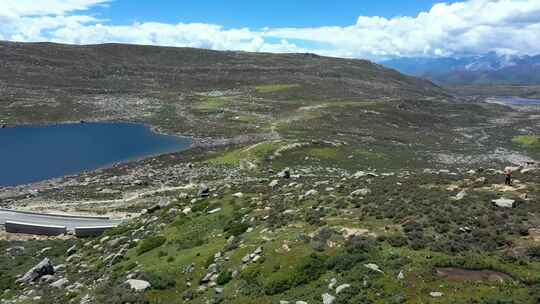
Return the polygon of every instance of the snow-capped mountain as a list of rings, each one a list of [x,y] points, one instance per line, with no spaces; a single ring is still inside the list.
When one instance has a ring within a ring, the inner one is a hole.
[[[484,55],[461,57],[431,58],[399,58],[381,62],[385,66],[396,69],[403,73],[415,76],[423,77],[442,84],[452,84],[456,85],[471,84],[506,84],[535,85],[540,84],[540,55],[533,56],[505,55],[499,55],[495,53],[489,53]]]

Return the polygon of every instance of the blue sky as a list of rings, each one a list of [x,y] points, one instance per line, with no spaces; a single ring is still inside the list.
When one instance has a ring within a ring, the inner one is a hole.
[[[115,24],[156,21],[166,23],[193,23],[209,23],[222,25],[226,28],[248,27],[252,28],[275,27],[345,26],[355,23],[358,16],[380,16],[390,18],[402,16],[416,16],[419,12],[428,10],[436,3],[442,1],[422,0],[409,1],[405,0],[337,0],[333,1],[319,0],[279,0],[267,1],[245,0],[184,0],[180,1],[164,0],[144,1],[118,0],[106,7],[94,8],[91,12],[101,18],[106,18]]]
[[[459,1],[403,0],[308,0],[275,0],[271,1],[225,0],[144,1],[118,0],[0,0],[0,40],[29,42],[44,41],[74,44],[122,43],[261,52],[308,52],[329,56],[381,60],[399,57],[451,57],[496,52],[500,54],[540,54],[540,0],[463,0]]]

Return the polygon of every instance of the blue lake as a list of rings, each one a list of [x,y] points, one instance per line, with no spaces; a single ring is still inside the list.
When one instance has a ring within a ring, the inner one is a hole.
[[[144,125],[124,123],[86,123],[82,124],[68,124],[48,126],[25,126],[0,129],[0,186],[10,186],[29,183],[95,169],[118,163],[155,155],[175,152],[187,149],[192,143],[191,139],[157,134]]]

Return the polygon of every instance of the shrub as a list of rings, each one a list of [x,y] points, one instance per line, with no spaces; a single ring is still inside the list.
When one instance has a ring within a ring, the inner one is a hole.
[[[173,272],[165,271],[154,271],[152,272],[147,272],[143,274],[143,278],[147,280],[151,285],[152,289],[163,290],[168,289],[176,286],[176,276]]]
[[[131,290],[124,285],[117,286],[115,285],[107,284],[107,285],[100,287],[96,290],[96,303],[110,304],[123,303],[141,304],[146,302],[144,299],[144,293],[136,293]]]
[[[312,254],[299,262],[292,272],[278,272],[271,276],[264,286],[265,294],[272,295],[282,293],[290,289],[319,279],[321,275],[326,272],[326,263],[327,257],[314,254]]]
[[[374,249],[378,249],[378,245],[375,239],[363,236],[353,236],[347,241],[346,246],[347,251],[351,252],[368,252]]]
[[[392,235],[387,238],[387,241],[391,246],[396,247],[402,247],[407,245],[407,238],[401,235]]]
[[[343,304],[356,303],[369,304],[373,302],[368,298],[364,289],[353,285],[353,286],[350,287],[345,289],[337,295],[336,299],[334,303],[337,304]]]
[[[206,260],[205,261],[205,262],[204,266],[207,268],[214,263],[215,259],[215,255],[211,254],[213,255],[208,256]]]
[[[300,275],[295,279],[301,279],[296,282],[296,286],[303,284],[312,280],[318,279],[326,270],[326,263],[327,257],[319,255],[313,254],[308,257],[303,259],[296,267],[296,272]]]
[[[232,280],[232,273],[229,271],[223,271],[221,272],[220,272],[217,278],[217,284],[220,285],[225,285]]]
[[[282,293],[288,290],[293,287],[293,279],[291,274],[285,273],[277,273],[271,277],[269,281],[264,284],[264,290],[267,295],[274,295]]]
[[[16,289],[15,288],[17,287],[17,284],[15,284],[16,279],[15,277],[7,276],[9,275],[0,274],[0,290]]]
[[[320,227],[324,225],[324,221],[320,220],[324,215],[323,211],[319,209],[307,209],[305,213],[305,221],[311,225]]]
[[[205,201],[201,201],[203,202],[197,202],[192,208],[192,212],[196,213],[198,212],[202,212],[208,209],[209,205],[209,202]]]
[[[137,254],[140,255],[147,252],[152,250],[161,246],[166,242],[166,238],[162,236],[152,236],[143,240],[137,249]]]
[[[249,226],[250,225],[246,223],[242,223],[238,220],[231,220],[225,225],[224,230],[226,234],[227,237],[234,236],[238,236],[242,234],[248,230]]]
[[[533,260],[536,261],[540,260],[540,246],[532,246],[534,247],[529,247],[527,250],[527,256]]]
[[[326,267],[331,270],[338,272],[343,272],[351,269],[357,264],[361,262],[366,260],[366,255],[363,253],[346,253],[338,255],[329,258],[326,262]]]

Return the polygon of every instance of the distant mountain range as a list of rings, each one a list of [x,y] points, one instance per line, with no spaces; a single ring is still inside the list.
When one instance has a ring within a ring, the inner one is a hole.
[[[476,85],[485,84],[504,84],[527,85],[536,85],[540,84],[540,55],[533,56],[499,55],[495,53],[489,53],[484,55],[464,57],[430,58],[399,58],[381,62],[384,66],[392,68],[409,75],[425,78],[440,84],[453,85],[463,85],[472,84]]]

